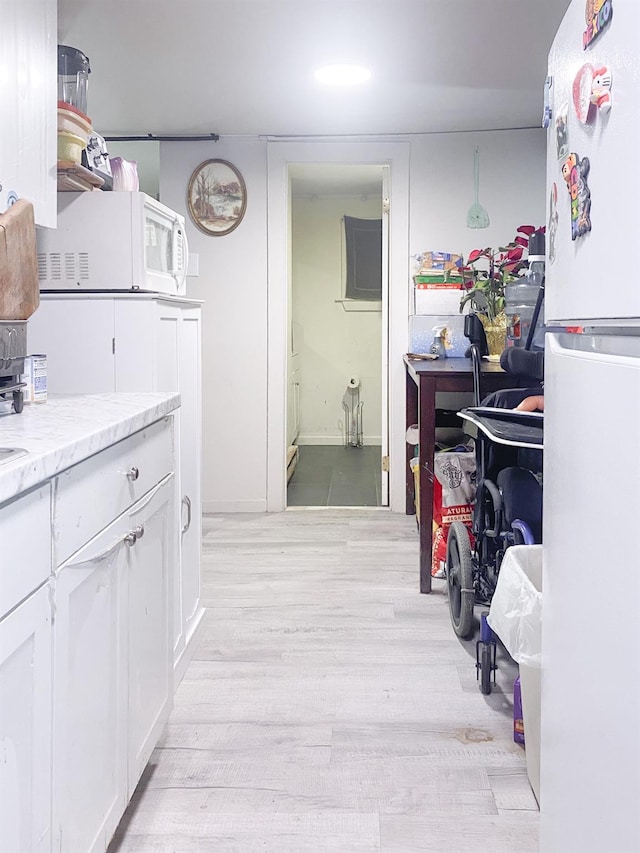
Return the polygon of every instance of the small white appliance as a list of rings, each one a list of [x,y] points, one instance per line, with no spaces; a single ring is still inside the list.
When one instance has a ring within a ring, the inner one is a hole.
[[[185,294],[188,251],[184,217],[142,192],[94,192],[58,193],[58,216],[56,229],[38,229],[38,274],[40,291],[147,291],[179,296]]]

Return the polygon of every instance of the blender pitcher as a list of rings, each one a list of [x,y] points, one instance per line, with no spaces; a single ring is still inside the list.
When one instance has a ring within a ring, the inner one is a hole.
[[[88,77],[90,72],[89,59],[81,50],[65,45],[58,45],[58,101],[62,101],[78,110],[85,115],[87,114],[87,99]]]

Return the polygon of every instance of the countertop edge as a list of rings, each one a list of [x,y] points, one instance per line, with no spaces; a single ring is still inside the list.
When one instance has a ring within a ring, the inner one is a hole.
[[[54,477],[66,469],[139,431],[177,410],[180,405],[180,394],[165,392],[144,392],[54,396],[45,403],[27,405],[21,415],[6,415],[0,418],[0,447],[22,447],[28,453],[0,466],[0,506],[8,502],[34,487]]]

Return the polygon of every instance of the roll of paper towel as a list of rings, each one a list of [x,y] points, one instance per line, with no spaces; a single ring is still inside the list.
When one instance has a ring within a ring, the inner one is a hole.
[[[355,376],[350,379],[348,384],[348,388],[353,389],[358,389],[360,386],[360,381],[359,377]]]

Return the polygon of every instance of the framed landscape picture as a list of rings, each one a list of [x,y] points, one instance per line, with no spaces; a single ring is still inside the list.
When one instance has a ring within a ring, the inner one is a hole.
[[[187,192],[187,198],[189,214],[195,225],[203,232],[212,236],[223,236],[237,228],[245,213],[247,200],[245,183],[239,171],[230,162],[219,159],[211,159],[203,162],[195,169],[190,179]]]

